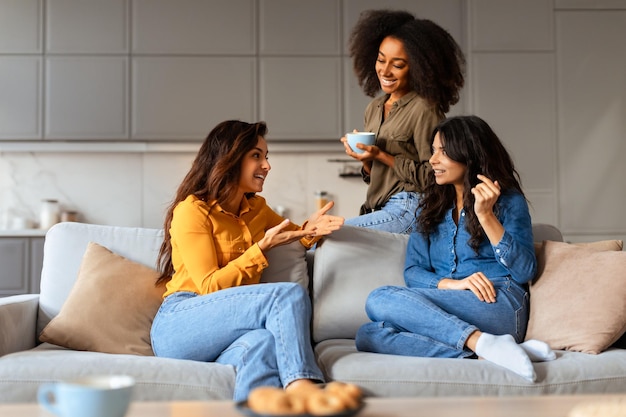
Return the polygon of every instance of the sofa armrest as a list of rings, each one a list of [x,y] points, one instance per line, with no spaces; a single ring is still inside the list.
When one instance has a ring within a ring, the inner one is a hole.
[[[0,356],[12,353],[30,349],[35,347],[37,343],[36,332],[36,325],[39,301],[39,294],[26,294],[24,295],[18,295],[2,298],[0,298]]]
[[[532,227],[533,233],[534,241],[540,243],[545,240],[557,241],[561,242],[563,241],[563,237],[559,229],[553,225],[541,223],[533,223]]]

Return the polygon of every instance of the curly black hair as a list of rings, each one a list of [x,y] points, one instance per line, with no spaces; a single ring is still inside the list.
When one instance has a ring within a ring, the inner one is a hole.
[[[450,106],[458,102],[460,91],[464,85],[465,57],[460,47],[451,35],[444,29],[430,20],[417,18],[408,12],[396,10],[367,10],[362,12],[358,21],[352,30],[349,40],[349,50],[353,63],[353,67],[359,83],[366,95],[373,97],[382,89],[374,67],[381,42],[389,36],[402,41],[409,60],[410,88],[446,113],[449,111]]]

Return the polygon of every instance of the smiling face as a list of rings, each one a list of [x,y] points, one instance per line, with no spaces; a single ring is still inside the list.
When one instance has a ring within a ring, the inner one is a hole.
[[[465,164],[452,160],[447,154],[445,148],[445,141],[442,140],[441,133],[437,132],[434,138],[432,148],[432,156],[429,161],[434,172],[436,183],[439,185],[452,184],[458,189],[462,189],[464,186],[464,179],[467,168]]]
[[[381,42],[375,68],[383,92],[392,96],[396,99],[401,97],[410,91],[409,62],[403,43],[399,40],[392,37],[387,37]]]
[[[239,192],[243,194],[248,193],[257,193],[262,191],[265,179],[267,176],[271,167],[268,161],[268,150],[266,141],[263,137],[259,136],[256,146],[245,155],[241,162],[241,169],[239,181]]]

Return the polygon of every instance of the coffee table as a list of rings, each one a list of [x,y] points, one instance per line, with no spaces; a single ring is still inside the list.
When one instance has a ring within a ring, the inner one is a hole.
[[[566,417],[571,409],[579,403],[591,401],[604,401],[619,398],[626,402],[626,393],[622,395],[537,396],[519,397],[451,397],[429,398],[371,398],[366,400],[367,405],[356,417],[524,417]],[[230,401],[207,401],[205,402],[136,402],[132,404],[126,417],[239,417],[243,416]],[[35,404],[2,404],[0,408],[0,415],[8,417],[49,417],[54,416]]]

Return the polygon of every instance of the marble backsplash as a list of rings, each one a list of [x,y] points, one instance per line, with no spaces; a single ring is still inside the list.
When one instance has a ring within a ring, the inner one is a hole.
[[[26,152],[0,152],[0,230],[38,226],[42,199],[57,199],[61,210],[78,211],[78,220],[83,222],[121,226],[162,227],[164,213],[178,185],[189,168],[195,152],[79,152]],[[349,217],[356,215],[365,196],[366,186],[359,177],[341,176],[342,172],[355,171],[359,165],[347,163],[339,143],[336,152],[273,152],[270,145],[270,162],[272,167],[262,194],[273,207],[284,210],[285,216],[298,223],[303,222],[316,207],[316,191],[327,191],[329,199],[335,200],[334,214]]]

